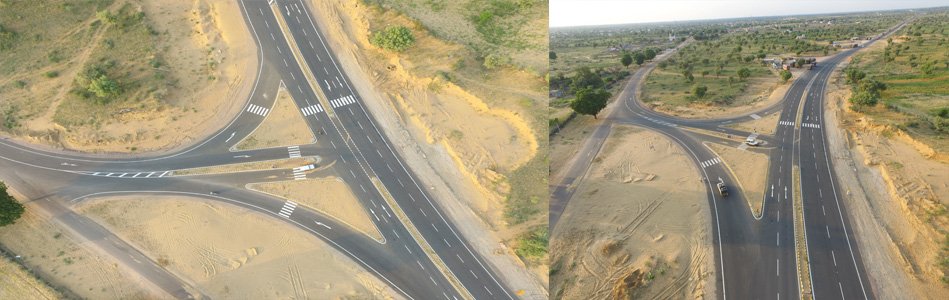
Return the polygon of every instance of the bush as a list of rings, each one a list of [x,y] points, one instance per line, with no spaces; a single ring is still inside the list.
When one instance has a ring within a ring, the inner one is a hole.
[[[44,73],[44,76],[48,78],[54,78],[59,76],[59,73],[56,71],[49,71]]]
[[[0,227],[12,224],[21,216],[24,211],[24,207],[18,201],[8,194],[6,184],[0,181]]]
[[[372,44],[384,49],[392,51],[400,52],[414,45],[415,40],[411,30],[403,26],[390,26],[383,30],[375,33],[370,40]]]
[[[705,97],[707,91],[707,87],[705,86],[695,86],[693,90],[693,95],[694,93],[695,97],[700,99]]]
[[[515,253],[519,256],[525,259],[534,261],[541,260],[548,254],[548,248],[549,236],[546,226],[540,226],[535,228],[518,238],[517,246],[515,248]]]
[[[782,83],[786,83],[792,76],[792,74],[790,71],[786,70],[782,70],[780,73],[780,77],[782,81]]]

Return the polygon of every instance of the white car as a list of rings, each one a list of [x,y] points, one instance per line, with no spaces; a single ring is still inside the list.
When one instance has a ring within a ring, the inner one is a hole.
[[[756,139],[752,137],[750,137],[746,139],[745,144],[752,146],[757,146],[761,144],[761,141]]]

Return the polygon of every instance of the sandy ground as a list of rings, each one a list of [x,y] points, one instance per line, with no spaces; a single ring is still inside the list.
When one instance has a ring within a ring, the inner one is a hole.
[[[549,150],[550,162],[549,166],[551,174],[559,174],[570,159],[572,159],[579,150],[585,140],[595,129],[600,124],[606,119],[595,119],[591,116],[579,115],[569,123],[558,133],[549,139],[551,146]]]
[[[281,298],[303,299],[307,298],[334,299],[390,298],[390,289],[353,262],[312,235],[271,218],[238,207],[192,198],[170,197],[138,197],[129,196],[90,200],[82,203],[77,207],[173,272],[190,280],[211,297],[218,298],[274,299]],[[228,232],[240,232],[240,235],[224,234]]]
[[[55,99],[46,112],[36,114],[23,121],[24,129],[18,133],[19,137],[29,142],[58,148],[94,152],[133,152],[168,151],[184,147],[224,126],[241,108],[252,87],[257,69],[256,47],[236,2],[203,0],[187,1],[158,0],[132,3],[136,8],[140,7],[156,31],[164,34],[156,47],[167,64],[166,68],[177,81],[177,87],[168,90],[160,105],[122,108],[102,124],[64,127],[53,120],[53,116],[63,102]],[[54,97],[66,97],[71,76],[60,76],[61,84],[39,84],[29,91],[33,94],[49,94]],[[85,62],[69,63],[70,68],[60,73],[74,75]],[[113,6],[117,8],[127,1],[118,1]],[[91,48],[101,43],[92,42],[85,46]]]
[[[344,223],[376,240],[382,240],[382,236],[368,214],[365,207],[360,203],[353,193],[349,185],[341,179],[336,177],[326,177],[322,178],[250,184],[248,188],[291,200],[305,207],[319,211]]]
[[[703,187],[696,169],[681,149],[665,137],[640,128],[619,126],[614,128],[604,147],[595,160],[586,180],[582,183],[563,216],[551,242],[551,299],[612,299],[701,298],[713,295],[713,286],[706,281],[714,278],[713,251],[709,229],[710,213]]]
[[[709,119],[726,117],[747,114],[774,104],[782,100],[788,89],[794,81],[803,70],[792,70],[793,78],[784,84],[770,80],[764,80],[752,84],[772,85],[756,95],[746,95],[752,99],[746,101],[751,104],[724,107],[711,105],[699,104],[688,106],[681,106],[669,107],[665,106],[660,103],[647,103],[653,109],[662,113],[683,118],[692,119]]]
[[[756,120],[749,118],[749,121],[730,124],[725,127],[727,127],[750,132],[755,132],[766,135],[773,135],[777,127],[778,122],[780,118],[780,113],[773,113],[766,116],[761,116],[761,118]]]
[[[382,57],[366,43],[367,17],[362,6],[350,0],[331,1],[311,1],[310,5],[320,27],[326,32],[327,44],[339,54],[338,61],[345,69],[364,71],[348,73],[355,88],[364,99],[364,104],[376,120],[379,127],[390,139],[392,146],[419,177],[423,187],[427,187],[446,215],[481,255],[498,270],[498,274],[516,291],[524,291],[523,297],[531,299],[546,299],[546,272],[526,270],[523,263],[503,241],[506,237],[493,230],[498,225],[494,222],[503,210],[500,202],[495,193],[481,186],[471,174],[476,171],[493,176],[489,163],[484,157],[492,157],[488,150],[496,146],[475,140],[484,134],[480,129],[472,133],[462,132],[460,139],[440,137],[417,124],[393,100],[396,94],[388,93],[389,89],[406,94],[428,91],[428,85],[416,87],[417,82],[429,83],[438,82],[432,79],[413,79],[415,84],[397,84],[407,76],[397,74],[409,68],[395,63],[407,63],[403,60]],[[519,153],[525,155],[537,150],[514,149],[514,145],[529,148],[530,139],[522,136],[524,126],[507,124],[508,131],[517,133],[518,139],[510,145],[497,150],[505,152],[497,157],[522,162],[527,160],[523,157],[514,157]],[[479,168],[460,167],[456,160],[458,152],[450,147],[458,147],[445,141],[457,141],[480,144],[474,153],[482,153],[483,157],[471,157],[469,163],[484,166]],[[496,124],[516,120],[497,117],[483,111],[476,115],[452,115],[451,121],[457,124],[483,122]],[[489,78],[478,84],[487,85],[497,81],[505,81],[503,87],[516,86],[523,88],[534,81],[524,74],[518,73],[505,77]],[[451,95],[455,89],[439,83],[431,86],[441,96]],[[507,93],[495,92],[498,97],[484,100],[498,102],[505,97],[522,93],[512,88]],[[449,53],[460,46],[449,45],[441,49],[424,49],[432,53]],[[478,112],[473,104],[455,104],[450,107]],[[473,101],[476,97],[470,95],[459,98],[456,102]],[[436,133],[450,137],[453,132],[441,129]],[[441,98],[429,97],[429,101],[448,101]],[[446,105],[435,103],[434,108],[445,109]],[[437,141],[433,144],[426,143],[429,136]],[[433,102],[405,102],[428,105]],[[445,66],[416,64],[431,67],[451,67]],[[439,111],[438,116],[445,117],[445,113]],[[433,38],[426,36],[424,43]],[[396,70],[390,73],[389,66]]]
[[[704,144],[723,160],[725,165],[730,171],[737,181],[735,184],[741,188],[750,208],[755,216],[759,216],[763,205],[765,190],[765,185],[767,180],[769,167],[769,157],[764,154],[739,149],[734,147],[711,143]]]
[[[298,167],[314,163],[319,163],[321,159],[318,157],[302,157],[300,158],[290,158],[262,161],[214,166],[179,170],[174,171],[174,175],[195,175],[216,174],[229,173],[270,169],[291,168]]]
[[[289,93],[286,90],[282,85],[276,95],[276,100],[273,106],[263,122],[250,134],[233,148],[237,150],[245,150],[287,146],[306,144],[315,142],[315,137],[303,117]]]
[[[56,291],[33,275],[28,272],[16,262],[5,256],[0,259],[0,277],[4,281],[0,286],[0,298],[11,299],[60,299],[64,296]]]
[[[118,262],[108,255],[102,254],[58,223],[51,220],[49,216],[38,212],[42,211],[34,205],[26,203],[26,210],[22,217],[13,224],[0,228],[0,243],[8,251],[15,255],[20,255],[23,263],[52,286],[67,289],[67,294],[89,299],[160,299],[169,297],[165,292],[147,282],[134,273],[119,266]],[[24,199],[16,193],[12,192],[16,198]],[[1,293],[0,298],[5,298]]]
[[[945,213],[941,213],[949,200],[949,165],[920,152],[910,137],[895,130],[872,124],[860,114],[849,110],[846,103],[851,91],[843,82],[838,70],[828,88],[827,124],[838,124],[827,131],[829,146],[840,182],[840,187],[853,227],[874,292],[880,298],[944,299],[949,296],[949,288],[939,280],[943,275],[938,266],[943,236],[949,222]]]

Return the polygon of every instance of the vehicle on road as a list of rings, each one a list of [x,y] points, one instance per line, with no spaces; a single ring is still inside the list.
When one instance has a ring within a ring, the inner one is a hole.
[[[727,186],[723,183],[725,182],[721,182],[717,184],[717,187],[720,194],[724,197],[728,196],[728,191]]]
[[[761,144],[761,141],[753,137],[750,137],[746,139],[744,143],[750,146],[757,146]]]

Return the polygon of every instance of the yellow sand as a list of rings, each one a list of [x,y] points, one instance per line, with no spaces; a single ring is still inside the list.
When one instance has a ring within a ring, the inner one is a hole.
[[[174,175],[196,175],[215,174],[239,172],[272,169],[298,167],[320,161],[315,157],[302,157],[300,158],[288,158],[273,160],[262,161],[214,166],[179,170],[174,171]]]
[[[709,148],[722,159],[724,164],[738,182],[734,183],[740,187],[744,196],[755,216],[760,215],[768,174],[769,159],[767,155],[750,151],[740,150],[734,147],[710,143],[705,143]]]
[[[102,253],[52,219],[33,204],[25,203],[26,211],[16,223],[0,228],[0,243],[9,250],[21,256],[22,261],[52,285],[67,288],[81,297],[91,299],[149,299],[169,297],[165,292],[120,266],[118,262],[110,256]],[[12,194],[19,199],[24,199],[14,192]],[[14,299],[29,299],[27,298],[10,298]]]
[[[710,213],[705,188],[695,168],[682,149],[668,139],[658,134],[638,128],[620,126],[614,128],[602,151],[598,154],[588,175],[569,204],[554,233],[551,243],[551,298],[570,299],[625,299],[629,294],[644,299],[668,298],[673,299],[698,299],[712,295],[714,272],[709,224]],[[656,277],[646,285],[646,277],[650,272]]]
[[[0,260],[0,276],[3,280],[3,284],[0,284],[0,296],[10,299],[60,299],[64,297],[61,294],[50,287],[28,272],[18,264],[3,256]]]
[[[388,288],[360,267],[311,234],[274,218],[231,205],[184,197],[140,197],[129,196],[90,200],[83,203],[77,209],[89,215],[171,271],[192,281],[210,297],[260,299],[293,298],[297,299],[314,298],[329,299],[349,297],[358,298],[387,298]]]
[[[248,136],[234,147],[238,150],[245,150],[298,145],[311,143],[315,141],[315,137],[303,117],[294,100],[282,85],[276,94],[276,102],[262,123]]]
[[[332,177],[324,178],[250,184],[248,188],[270,194],[293,201],[301,205],[321,212],[351,226],[355,229],[377,240],[381,240],[382,236],[370,218],[367,209],[356,198],[350,186],[339,178]],[[366,189],[372,189],[374,186],[365,186]]]

